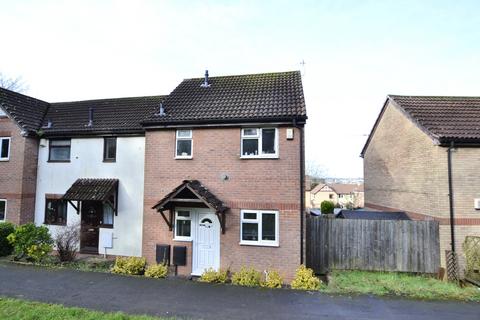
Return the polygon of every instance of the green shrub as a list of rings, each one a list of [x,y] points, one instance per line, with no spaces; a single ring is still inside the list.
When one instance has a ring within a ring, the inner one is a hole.
[[[300,265],[300,267],[296,270],[296,274],[294,279],[291,283],[291,287],[294,289],[303,290],[319,290],[321,285],[320,279],[315,276],[312,269],[304,267],[306,265]]]
[[[112,269],[113,273],[121,274],[134,275],[141,275],[144,273],[146,264],[146,259],[142,257],[116,257],[115,264]]]
[[[14,232],[15,228],[15,227],[12,223],[8,222],[2,222],[4,223],[0,223],[0,256],[5,256],[10,255],[13,251],[13,247],[11,243],[7,240],[8,235],[9,235]]]
[[[271,270],[267,270],[264,281],[262,281],[261,285],[262,287],[273,288],[281,288],[283,284],[283,279],[280,275],[278,271],[273,269]]]
[[[325,200],[321,202],[321,210],[322,214],[330,214],[334,213],[334,208],[335,206],[333,202],[331,201]]]
[[[203,272],[199,280],[199,281],[203,282],[214,283],[226,283],[228,279],[228,270],[221,270],[217,271],[212,268],[209,268]]]
[[[18,227],[7,238],[14,249],[15,258],[18,259],[25,257],[29,260],[36,262],[40,261],[48,255],[52,250],[53,241],[50,235],[48,228],[44,226],[37,226],[33,223],[29,223]]]
[[[239,271],[233,274],[232,278],[232,282],[234,285],[238,285],[252,287],[259,286],[260,284],[261,276],[260,272],[256,271],[254,268],[250,268],[242,267]]]
[[[145,275],[146,277],[155,278],[166,278],[166,277],[168,273],[168,266],[165,264],[154,264],[156,265],[151,265],[147,267],[145,271]]]

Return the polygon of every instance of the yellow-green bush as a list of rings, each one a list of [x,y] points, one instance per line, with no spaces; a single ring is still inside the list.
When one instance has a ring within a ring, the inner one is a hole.
[[[141,275],[145,272],[146,259],[141,257],[117,257],[114,265],[112,269],[113,273],[121,274],[134,275]]]
[[[155,278],[164,278],[167,276],[168,272],[168,266],[164,264],[154,264],[156,265],[151,265],[147,267],[145,271],[145,275],[146,277]]]
[[[315,276],[312,269],[304,267],[306,265],[300,265],[300,267],[296,270],[296,274],[294,279],[291,283],[291,287],[294,289],[303,290],[319,290],[321,285],[321,280]]]
[[[209,268],[203,272],[199,280],[199,281],[203,282],[214,283],[226,283],[228,279],[228,270],[221,270],[217,271],[212,268]]]
[[[261,276],[260,272],[256,271],[253,267],[251,268],[242,267],[239,271],[233,274],[232,278],[232,282],[234,285],[238,285],[252,287],[259,286],[261,281]]]
[[[266,271],[265,280],[261,282],[261,286],[263,287],[272,288],[281,288],[283,284],[283,279],[277,270],[271,269],[273,270],[268,270]]]

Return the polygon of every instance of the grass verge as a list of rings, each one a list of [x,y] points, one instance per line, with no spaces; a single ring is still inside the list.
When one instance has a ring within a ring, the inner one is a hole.
[[[438,280],[430,277],[400,273],[367,272],[363,271],[336,271],[331,274],[331,279],[327,286],[322,286],[321,291],[326,293],[347,294],[371,294],[381,296],[390,295],[406,297],[415,299],[438,300],[454,300],[473,301],[480,302],[480,289],[472,286],[462,288],[455,284]]]
[[[166,318],[158,318],[147,316],[128,315],[123,313],[107,313],[87,310],[87,309],[67,307],[60,305],[26,301],[16,299],[4,298],[0,297],[0,319],[7,320],[16,320],[20,319],[25,320],[47,320],[54,319],[71,320],[75,319],[92,320],[155,320],[168,319]]]

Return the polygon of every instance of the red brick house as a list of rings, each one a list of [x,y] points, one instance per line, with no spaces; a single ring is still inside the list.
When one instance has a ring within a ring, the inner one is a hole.
[[[198,275],[208,268],[237,270],[242,266],[252,266],[261,271],[271,267],[280,270],[287,280],[291,279],[296,268],[303,260],[302,252],[304,195],[304,126],[307,119],[300,73],[296,72],[274,73],[232,76],[186,79],[168,96],[109,99],[51,104],[1,89],[0,108],[7,116],[0,119],[0,131],[11,149],[11,157],[19,148],[18,157],[29,158],[24,163],[9,161],[0,164],[0,199],[9,197],[6,219],[19,223],[34,221],[38,224],[49,224],[52,233],[73,222],[84,222],[86,217],[96,217],[84,230],[96,230],[88,245],[89,251],[122,255],[143,255],[150,263],[167,260],[177,265],[179,275]],[[9,170],[6,166],[14,166],[18,173],[10,176],[20,180],[16,195],[10,195],[4,174]],[[11,209],[22,196],[32,198],[29,210]],[[30,132],[23,128],[23,121],[33,119]],[[105,192],[88,199],[90,192],[104,188]],[[22,219],[10,219],[21,212],[28,214]],[[25,154],[27,140],[32,153]],[[24,129],[25,138],[15,138]],[[53,219],[47,218],[47,211],[54,213]],[[113,160],[105,158],[113,150]],[[15,124],[15,112],[21,113]],[[24,183],[27,178],[37,183]],[[32,171],[27,176],[23,175],[27,169]]]

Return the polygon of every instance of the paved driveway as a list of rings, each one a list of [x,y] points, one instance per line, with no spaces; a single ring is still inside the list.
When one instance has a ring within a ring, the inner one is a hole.
[[[350,297],[334,296],[289,290],[273,290],[246,288],[227,285],[213,285],[177,279],[155,280],[138,277],[129,277],[100,273],[82,272],[70,270],[53,270],[2,263],[0,267],[0,295],[106,311],[123,311],[127,313],[163,316],[174,316],[193,319],[374,319],[432,319],[436,320],[449,319],[480,319],[480,304],[455,302],[431,302],[396,299],[384,299],[367,296]]]

